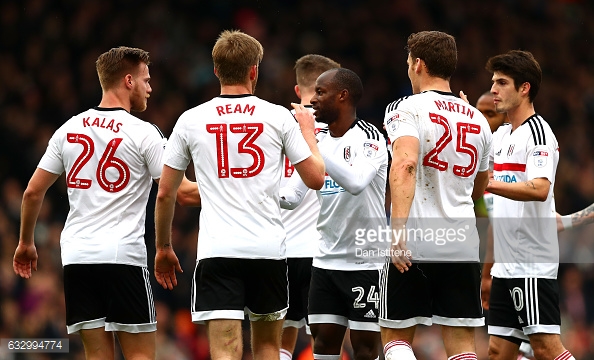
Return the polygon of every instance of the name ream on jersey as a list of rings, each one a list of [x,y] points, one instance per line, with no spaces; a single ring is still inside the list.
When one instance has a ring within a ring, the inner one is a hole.
[[[443,110],[451,112],[455,112],[463,114],[467,116],[471,119],[472,119],[474,115],[474,111],[460,103],[447,102],[442,100],[436,100],[435,103],[438,109],[439,110]]]
[[[247,104],[246,103],[242,109],[242,104],[236,104],[233,108],[233,104],[227,104],[224,106],[217,106],[216,109],[218,113],[219,116],[227,114],[240,113],[244,114],[248,113],[251,115],[253,115],[255,108],[255,104],[254,106]]]
[[[116,120],[112,119],[106,124],[106,117],[101,120],[99,118],[95,118],[91,124],[90,121],[90,117],[89,117],[81,119],[83,120],[83,126],[85,127],[90,126],[88,127],[93,126],[106,129],[111,130],[115,133],[118,133],[120,130],[120,126],[124,125],[122,123],[118,123],[114,125],[115,121]]]
[[[508,183],[516,183],[517,181],[515,175],[494,175],[494,179],[497,181],[500,181]]]
[[[324,185],[322,189],[320,189],[320,193],[322,196],[329,195],[333,195],[345,192],[345,189],[343,188],[333,180],[330,178],[328,176],[324,182]]]

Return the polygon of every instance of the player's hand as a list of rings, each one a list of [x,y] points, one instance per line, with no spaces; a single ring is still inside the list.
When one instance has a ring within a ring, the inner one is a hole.
[[[28,245],[19,242],[14,255],[13,260],[13,268],[15,273],[23,278],[27,279],[31,277],[33,271],[37,271],[37,263],[38,255],[34,244]]]
[[[165,289],[172,290],[177,284],[176,271],[183,273],[180,263],[175,253],[171,247],[164,249],[157,249],[155,260],[155,277],[158,283]]]
[[[308,131],[315,132],[315,125],[314,123],[315,119],[311,111],[301,104],[291,103],[292,106],[295,110],[295,118],[298,122],[302,131]]]
[[[483,309],[488,310],[489,310],[489,302],[490,292],[492,284],[492,280],[491,276],[487,277],[482,277],[481,280],[481,300]]]
[[[406,239],[404,235],[406,232],[404,226],[399,229],[391,231],[394,238],[394,234],[400,234],[401,236],[395,239],[392,239],[390,254],[392,262],[399,272],[404,273],[406,270],[407,272],[412,265],[410,260],[409,251],[406,246]]]
[[[461,99],[467,103],[469,104],[469,102],[466,94],[461,90],[459,94]]]

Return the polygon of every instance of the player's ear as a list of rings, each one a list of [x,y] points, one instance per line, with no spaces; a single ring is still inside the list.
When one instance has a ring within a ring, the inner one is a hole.
[[[300,90],[299,85],[295,85],[294,90],[298,98],[301,99],[301,94]]]
[[[528,96],[531,86],[529,82],[524,82],[520,87],[520,91],[522,95],[527,96]]]
[[[218,76],[218,72],[215,66],[213,69],[213,71],[214,73],[217,78],[220,76]]]
[[[133,86],[133,80],[134,80],[132,75],[131,74],[127,74],[124,78],[124,83],[126,87],[126,88],[131,89]]]

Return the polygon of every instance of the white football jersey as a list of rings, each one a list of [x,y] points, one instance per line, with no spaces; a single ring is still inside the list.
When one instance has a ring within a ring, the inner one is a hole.
[[[331,137],[326,129],[320,130],[318,147],[324,159],[331,157],[336,162],[355,169],[368,169],[371,165],[374,170],[373,177],[367,186],[357,195],[350,193],[329,175],[326,175],[324,186],[317,192],[321,205],[317,227],[322,237],[312,263],[315,267],[334,270],[374,270],[383,268],[385,251],[390,246],[386,241],[378,238],[377,233],[385,229],[387,225],[385,209],[385,193],[387,176],[388,156],[383,135],[370,123],[357,119],[346,133],[341,137]],[[326,168],[330,171],[328,162]]]
[[[320,203],[314,190],[308,190],[300,205],[293,210],[281,209],[281,217],[286,233],[286,256],[289,258],[312,258],[320,240],[320,235],[316,227],[318,217],[320,209]],[[281,182],[281,187],[285,186],[291,176],[294,172],[294,167],[286,156],[284,156],[284,165]],[[316,134],[322,129],[327,128],[327,124],[315,122]],[[311,104],[305,107],[312,111]],[[294,114],[294,110],[290,111]]]
[[[479,241],[472,197],[475,177],[479,171],[487,171],[489,166],[488,162],[492,136],[488,122],[478,110],[451,93],[436,91],[425,91],[418,94],[402,98],[388,105],[385,114],[384,123],[392,144],[401,136],[412,136],[419,139],[419,151],[415,193],[407,224],[407,248],[411,251],[413,259],[419,261],[479,261]]]
[[[559,158],[559,150],[556,138],[547,122],[540,115],[534,114],[512,132],[512,126],[501,127],[502,135],[496,137],[493,149],[494,167],[493,176],[495,180],[511,183],[524,182],[537,178],[547,178],[551,183],[549,193],[546,201],[517,201],[498,196],[494,197],[493,212],[494,250],[495,263],[491,271],[491,275],[502,278],[534,277],[547,278],[556,278],[558,269],[559,253],[556,226],[556,213],[553,191],[557,166]]]
[[[86,263],[108,263],[147,266],[147,254],[144,240],[146,207],[153,180],[160,177],[162,169],[162,158],[166,141],[156,126],[141,120],[121,108],[100,108],[96,107],[73,117],[60,127],[53,135],[38,167],[54,174],[60,174],[65,171],[70,209],[61,237],[61,253],[63,265]]]
[[[311,156],[311,151],[300,131],[298,124],[288,109],[268,102],[251,95],[221,95],[182,114],[176,124],[167,146],[165,164],[177,170],[185,170],[192,159],[194,163],[196,177],[202,201],[198,247],[198,260],[211,257],[285,259],[285,233],[280,216],[279,193],[284,153],[294,165]]]

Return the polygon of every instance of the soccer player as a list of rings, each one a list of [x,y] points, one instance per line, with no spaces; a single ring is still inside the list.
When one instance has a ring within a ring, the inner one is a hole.
[[[390,185],[392,206],[391,223],[393,234],[391,259],[387,259],[381,281],[380,303],[381,307],[379,320],[386,359],[415,359],[411,346],[417,325],[441,324],[446,353],[450,359],[476,359],[474,336],[475,328],[484,325],[479,292],[480,282],[479,245],[473,201],[483,195],[488,179],[488,159],[491,142],[489,124],[479,111],[453,94],[450,89],[450,78],[456,68],[457,54],[455,39],[449,35],[435,30],[410,34],[407,42],[408,58],[408,74],[412,85],[413,95],[402,98],[387,106],[384,122],[392,144],[392,161],[390,173]],[[449,235],[447,240],[438,238],[440,233]]]
[[[280,356],[280,360],[291,360],[298,335],[298,329],[306,325],[308,297],[311,274],[312,258],[317,247],[320,236],[316,228],[320,207],[315,191],[307,191],[302,203],[294,210],[281,209],[281,219],[287,233],[286,242],[286,249],[289,289],[289,307],[284,321]],[[300,100],[301,105],[312,111],[310,101],[314,93],[315,82],[318,76],[327,70],[340,67],[338,63],[324,56],[313,54],[309,54],[297,59],[294,68],[296,75],[295,93]],[[281,180],[281,187],[286,185],[295,170],[285,155],[283,176]],[[316,132],[328,126],[326,124],[315,122]]]
[[[317,121],[327,124],[329,128],[320,130],[318,145],[326,166],[327,175],[322,189],[318,191],[321,207],[317,225],[321,238],[313,263],[309,298],[309,321],[314,341],[314,359],[339,360],[346,328],[350,327],[350,337],[356,359],[377,359],[379,351],[378,300],[379,274],[383,257],[378,252],[385,247],[386,241],[382,243],[375,237],[370,241],[366,241],[365,233],[377,232],[387,226],[384,207],[388,157],[384,138],[374,125],[357,118],[356,107],[363,94],[363,87],[360,78],[351,70],[339,68],[326,71],[318,77],[311,102]],[[305,191],[298,178],[294,176],[281,191],[282,207],[291,208],[298,205]]]
[[[171,289],[178,283],[174,272],[181,269],[171,244],[171,228],[176,190],[190,161],[193,160],[202,202],[197,258],[192,287],[191,309],[193,322],[206,322],[212,359],[240,359],[243,350],[241,324],[246,310],[251,322],[253,355],[255,359],[279,359],[282,324],[288,307],[285,232],[280,217],[279,194],[283,163],[283,153],[287,156],[305,183],[312,188],[320,188],[323,184],[325,169],[316,144],[313,115],[301,105],[295,104],[295,119],[289,110],[253,96],[264,49],[256,39],[239,31],[222,31],[213,48],[214,71],[220,82],[221,95],[183,113],[177,121],[167,147],[155,210],[156,242],[155,274],[159,285]]]
[[[529,339],[536,359],[574,359],[562,344],[560,334],[559,288],[556,280],[558,269],[558,244],[555,220],[555,205],[553,195],[554,180],[558,161],[558,143],[549,125],[534,109],[533,102],[539,90],[542,74],[539,64],[530,52],[513,50],[507,53],[495,56],[487,60],[486,69],[492,73],[494,103],[497,112],[506,113],[512,125],[503,127],[502,135],[494,138],[493,154],[494,164],[493,178],[489,180],[488,191],[499,196],[494,198],[493,211],[494,246],[495,262],[491,271],[493,277],[489,307],[489,359],[509,359],[517,356],[520,343]]]
[[[153,179],[158,180],[161,174],[163,153],[166,141],[158,128],[131,115],[130,111],[143,112],[151,93],[148,52],[136,48],[118,47],[101,54],[95,63],[103,93],[99,106],[72,117],[54,133],[45,152],[23,195],[20,236],[13,262],[14,271],[23,278],[31,278],[31,271],[37,270],[37,252],[34,243],[34,228],[46,191],[65,170],[70,210],[60,240],[64,279],[67,333],[80,333],[87,359],[114,359],[114,332],[116,333],[125,358],[154,359],[156,322],[144,239],[146,207]],[[178,195],[180,203],[188,204],[184,199],[198,199],[197,187],[185,179]]]

